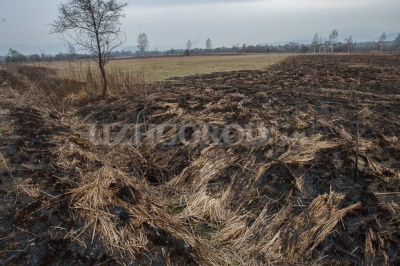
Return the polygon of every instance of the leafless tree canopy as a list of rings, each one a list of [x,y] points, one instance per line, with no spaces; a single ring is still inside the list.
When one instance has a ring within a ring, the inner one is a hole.
[[[332,52],[333,54],[334,44],[335,44],[338,37],[338,31],[335,29],[330,33],[329,38],[329,44],[331,47]]]
[[[144,55],[145,51],[148,49],[149,45],[148,39],[146,34],[144,33],[140,33],[137,40],[138,44],[138,47],[141,54]]]
[[[314,50],[314,54],[316,50],[317,45],[318,47],[319,42],[319,38],[317,32],[314,36],[312,43],[312,44]]]
[[[345,42],[347,46],[348,53],[350,53],[350,50],[353,44],[353,40],[351,35],[349,38],[345,39]]]
[[[380,36],[379,41],[380,42],[385,42],[387,38],[386,34],[384,31],[383,34]]]
[[[387,37],[385,32],[382,32],[384,33],[380,36],[379,40],[380,48],[380,52],[382,52],[384,44],[385,44]]]
[[[121,28],[120,18],[124,17],[123,9],[128,3],[118,3],[117,0],[69,0],[65,3],[61,3],[58,7],[59,12],[58,17],[54,22],[50,24],[51,28],[51,33],[62,33],[67,35],[68,39],[73,41],[73,43],[83,47],[93,55],[99,66],[103,79],[103,89],[102,93],[105,97],[107,93],[107,80],[104,66],[108,62],[111,52],[126,40]]]
[[[206,41],[206,49],[207,51],[211,51],[212,49],[212,44],[211,39],[208,38]]]
[[[185,53],[188,57],[190,53],[190,51],[192,48],[192,43],[191,39],[189,39],[186,44],[186,49]]]
[[[192,43],[190,39],[189,39],[186,44],[187,51],[188,49],[190,51],[192,48]]]

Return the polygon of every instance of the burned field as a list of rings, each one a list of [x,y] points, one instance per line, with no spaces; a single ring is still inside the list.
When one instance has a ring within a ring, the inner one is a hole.
[[[131,95],[73,105],[68,111],[62,112],[51,104],[51,99],[39,102],[29,90],[44,86],[43,75],[28,75],[26,69],[17,74],[1,69],[0,136],[0,210],[0,260],[6,264],[53,265],[59,264],[196,265],[266,265],[270,264],[361,265],[400,265],[400,57],[396,55],[309,55],[289,57],[283,62],[263,70],[224,72],[171,79],[161,84],[141,86],[141,90]],[[253,141],[246,141],[249,134]]]

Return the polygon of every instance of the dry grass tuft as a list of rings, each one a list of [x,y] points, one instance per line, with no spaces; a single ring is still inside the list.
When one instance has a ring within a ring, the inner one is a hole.
[[[81,220],[85,221],[85,225],[79,230],[69,234],[75,240],[83,243],[83,236],[91,236],[92,241],[100,239],[113,254],[118,254],[122,257],[127,255],[136,256],[148,250],[149,242],[147,230],[148,226],[155,228],[160,228],[169,232],[175,237],[184,241],[190,247],[195,248],[201,255],[200,259],[212,265],[217,265],[221,262],[215,254],[206,248],[197,237],[190,234],[178,220],[166,212],[160,202],[158,205],[156,197],[150,194],[150,188],[146,188],[145,184],[140,182],[133,176],[129,176],[118,170],[108,166],[104,166],[97,171],[83,176],[81,183],[78,187],[70,191],[72,203],[72,208],[76,210]],[[130,187],[135,194],[131,197],[136,199],[135,203],[124,200],[117,196],[117,190],[114,188],[115,184],[123,188]],[[168,256],[168,251],[164,250],[162,256]],[[152,201],[151,205],[147,204]]]
[[[137,255],[141,252],[145,251],[148,241],[143,223],[156,224],[152,220],[154,216],[149,209],[143,206],[143,202],[146,202],[146,196],[141,192],[141,188],[135,177],[126,175],[122,172],[109,166],[104,166],[97,171],[83,176],[80,186],[71,191],[72,208],[78,211],[80,218],[85,221],[85,225],[82,230],[75,232],[71,235],[74,239],[79,237],[83,234],[90,234],[93,240],[98,237],[114,254],[120,254],[122,257],[125,251],[132,255]],[[136,203],[135,205],[125,201],[116,195],[117,189],[113,188],[117,183],[119,188],[130,188],[131,197]]]
[[[58,165],[64,169],[73,170],[80,172],[82,172],[81,169],[94,167],[92,166],[101,161],[98,155],[78,145],[77,143],[68,141],[63,145],[59,149],[59,160]],[[64,135],[61,139],[65,139]]]
[[[310,258],[314,250],[332,231],[338,222],[348,213],[361,207],[361,202],[344,208],[339,208],[345,196],[332,191],[329,195],[325,194],[316,198],[303,213],[296,217],[285,233],[286,237],[285,242],[287,259],[292,262],[301,261],[301,257]]]
[[[179,219],[199,223],[206,222],[218,225],[228,220],[231,215],[226,205],[226,196],[222,196],[222,198],[215,198],[209,197],[204,189],[202,189],[189,196],[188,200],[180,203],[186,206],[182,213],[177,216]]]
[[[290,138],[283,136],[283,140],[289,144],[289,149],[277,159],[279,161],[290,164],[297,163],[304,163],[309,162],[315,159],[318,152],[324,149],[331,149],[339,146],[344,144],[345,142],[339,139],[335,139],[331,141],[322,140],[324,135],[318,134],[309,138],[305,137],[301,138],[300,137]]]

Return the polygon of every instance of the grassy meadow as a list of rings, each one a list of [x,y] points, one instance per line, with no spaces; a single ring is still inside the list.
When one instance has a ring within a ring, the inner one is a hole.
[[[108,74],[110,79],[111,87],[113,82],[122,83],[130,82],[139,83],[149,83],[160,82],[173,77],[180,77],[198,74],[206,74],[216,72],[221,72],[243,70],[250,70],[263,69],[284,60],[289,55],[285,54],[245,54],[243,55],[228,55],[190,56],[142,58],[111,60],[107,65]],[[85,82],[91,79],[95,80],[99,80],[99,71],[94,61],[76,61],[74,62],[49,62],[38,64],[41,66],[56,69],[60,77],[66,77]]]

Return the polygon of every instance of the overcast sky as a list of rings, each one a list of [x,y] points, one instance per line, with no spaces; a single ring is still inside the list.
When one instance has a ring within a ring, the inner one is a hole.
[[[184,46],[187,40],[191,39],[194,47],[204,47],[207,38],[211,39],[214,47],[223,46],[231,46],[240,43],[253,44],[306,39],[311,39],[316,32],[326,34],[335,28],[339,29],[339,40],[346,38],[352,33],[357,40],[357,33],[362,39],[363,29],[372,30],[376,32],[396,33],[400,31],[400,0],[244,0],[231,1],[227,0],[135,0],[128,0],[128,5],[125,10],[126,16],[122,22],[128,39],[125,46],[135,45],[138,34],[142,32],[147,33],[151,48],[157,47],[161,49],[171,46]],[[57,5],[67,0],[0,0],[0,45],[17,44],[40,46],[53,43],[60,43],[60,36],[49,34],[50,28],[48,24],[56,19],[57,13]]]

